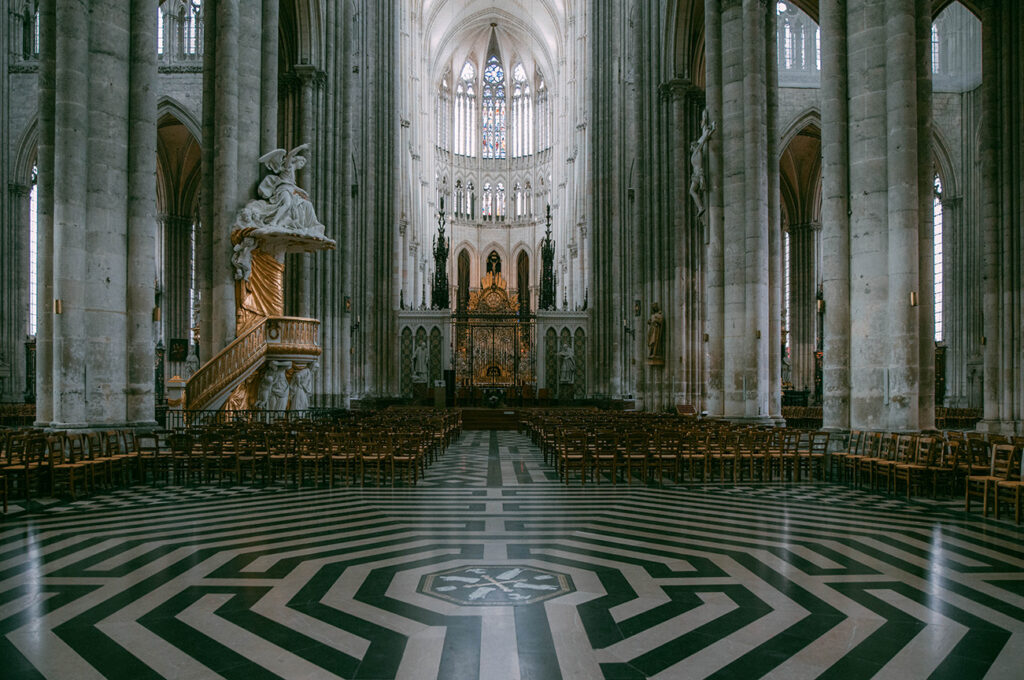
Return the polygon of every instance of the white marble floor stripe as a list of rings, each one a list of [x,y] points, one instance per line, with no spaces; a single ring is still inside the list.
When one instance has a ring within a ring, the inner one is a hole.
[[[519,680],[520,674],[517,638],[513,607],[496,607],[487,609],[481,619],[481,649],[479,677],[496,680]]]
[[[887,663],[875,676],[878,680],[906,680],[910,678],[928,678],[968,631],[966,627],[942,615],[907,598],[903,594],[889,590],[867,591],[890,605],[903,611],[927,625]]]
[[[299,677],[311,680],[331,680],[339,677],[312,663],[217,615],[215,610],[228,602],[232,595],[213,593],[204,595],[194,603],[178,614],[176,618],[204,635],[228,648],[279,677]]]

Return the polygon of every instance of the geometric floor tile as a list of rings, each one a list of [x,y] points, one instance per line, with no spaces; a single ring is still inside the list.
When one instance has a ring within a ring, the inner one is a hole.
[[[740,486],[561,485],[528,439],[514,432],[467,433],[412,487],[134,489],[77,502],[38,506],[0,521],[0,678],[505,678],[1020,678],[1024,649],[1024,532],[1014,525],[960,512],[960,503],[921,503],[827,484]]]

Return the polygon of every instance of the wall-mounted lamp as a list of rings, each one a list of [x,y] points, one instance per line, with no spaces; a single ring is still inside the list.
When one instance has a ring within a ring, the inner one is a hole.
[[[62,314],[62,299],[54,299],[53,304],[53,314]]]
[[[915,291],[910,291],[910,307],[918,307],[918,293]]]
[[[819,314],[824,314],[825,310],[825,301],[820,298],[816,300],[817,306],[817,310]]]
[[[159,322],[161,319],[161,308],[158,306],[154,306],[152,314],[152,320],[155,322]]]
[[[709,335],[708,333],[704,333],[703,336],[703,340],[705,343],[709,342]]]
[[[641,300],[634,300],[634,317],[641,317]]]
[[[987,338],[986,336],[982,336],[980,342],[981,346],[985,346],[987,343]]]
[[[762,335],[760,329],[756,330],[755,335],[757,339],[761,339]]]

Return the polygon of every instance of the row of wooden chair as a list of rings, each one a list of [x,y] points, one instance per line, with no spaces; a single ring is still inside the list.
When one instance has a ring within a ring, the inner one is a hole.
[[[4,487],[8,489],[8,479],[15,483],[18,493],[28,502],[35,488],[37,494],[55,495],[58,489],[66,489],[73,500],[80,493],[89,493],[96,489],[127,485],[137,478],[140,444],[138,437],[132,430],[121,430],[78,432],[45,431],[27,428],[0,432],[0,445],[2,449],[0,475],[4,477]]]
[[[399,409],[376,413],[359,413],[331,422],[297,422],[282,424],[234,423],[210,425],[180,430],[138,433],[129,429],[107,431],[63,432],[23,429],[0,431],[0,493],[6,514],[10,479],[13,489],[28,503],[34,494],[55,496],[65,492],[73,499],[103,489],[140,484],[278,483],[282,481],[301,486],[308,484],[333,486],[337,483],[416,483],[461,431],[461,412],[426,409]]]
[[[737,483],[750,480],[788,479],[792,480],[823,479],[830,434],[775,428],[734,426],[726,423],[695,423],[692,419],[648,414],[614,415],[570,412],[566,413],[534,413],[524,419],[523,427],[542,451],[545,463],[555,466],[561,480],[567,483],[572,473],[577,472],[582,483],[591,480],[599,481],[606,474],[614,484],[621,478],[628,484],[634,479],[664,483],[666,477],[675,482],[692,481],[696,482],[715,481]]]

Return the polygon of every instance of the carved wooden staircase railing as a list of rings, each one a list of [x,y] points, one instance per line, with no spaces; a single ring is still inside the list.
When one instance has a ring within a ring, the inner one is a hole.
[[[207,362],[187,381],[185,392],[185,407],[190,410],[219,410],[233,390],[259,370],[268,359],[313,360],[321,354],[318,338],[320,322],[315,319],[291,317],[270,317],[246,331]]]

